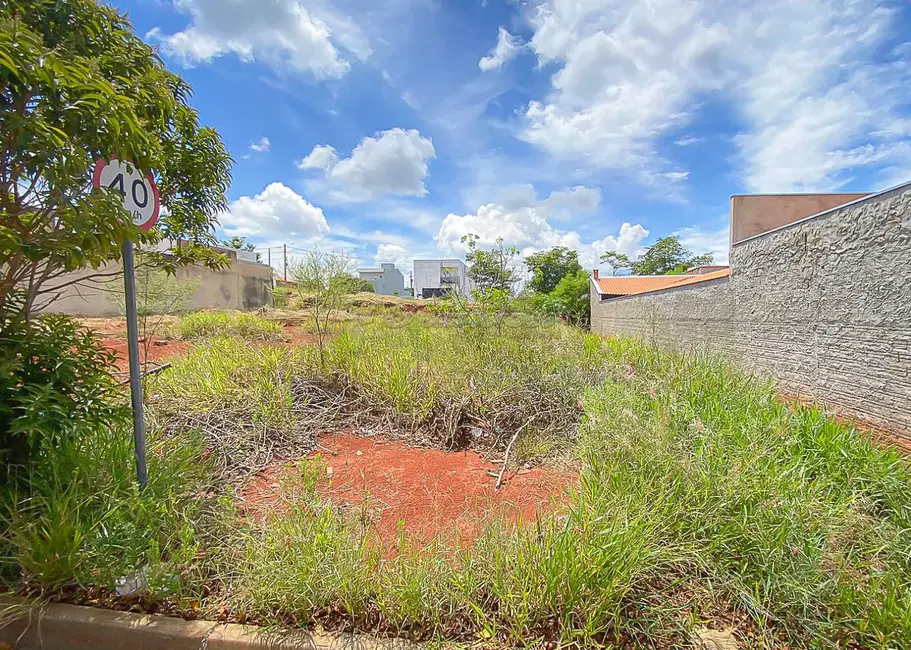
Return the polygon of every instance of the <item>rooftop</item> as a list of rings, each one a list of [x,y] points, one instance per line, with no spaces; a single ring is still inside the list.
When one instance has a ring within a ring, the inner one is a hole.
[[[719,270],[695,275],[627,276],[619,276],[601,277],[596,280],[600,294],[610,296],[624,296],[642,294],[669,288],[693,284],[730,276],[730,268],[724,268]]]

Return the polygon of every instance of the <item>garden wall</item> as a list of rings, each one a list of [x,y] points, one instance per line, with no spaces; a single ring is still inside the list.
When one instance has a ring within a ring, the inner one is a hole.
[[[662,345],[687,349],[704,348],[721,354],[747,368],[772,378],[781,392],[817,400],[833,410],[911,439],[911,184],[864,198],[732,244],[730,278],[604,301],[592,296],[592,329],[602,334],[633,334]]]
[[[271,304],[272,267],[266,265],[239,260],[233,255],[231,266],[223,271],[214,271],[199,265],[179,268],[176,273],[176,279],[197,278],[199,287],[187,306],[190,310],[219,309],[253,310]],[[65,276],[53,283],[57,285],[79,278],[89,278],[99,273],[117,273],[113,276],[95,280],[86,280],[61,290],[60,294],[47,305],[39,305],[44,313],[60,313],[84,317],[107,317],[120,315],[117,298],[113,291],[123,291],[122,266],[118,263],[98,270],[87,269]]]

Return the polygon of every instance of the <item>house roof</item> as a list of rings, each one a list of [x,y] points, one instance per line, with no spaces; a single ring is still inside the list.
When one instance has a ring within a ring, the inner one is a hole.
[[[675,287],[694,284],[729,276],[730,272],[729,267],[720,270],[697,275],[629,276],[617,276],[598,278],[596,282],[600,295],[619,296],[635,295]]]

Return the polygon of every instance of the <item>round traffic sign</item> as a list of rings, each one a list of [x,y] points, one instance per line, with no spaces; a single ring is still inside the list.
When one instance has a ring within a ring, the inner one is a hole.
[[[158,189],[151,174],[143,174],[131,161],[123,161],[113,158],[106,160],[102,158],[97,161],[93,176],[93,188],[107,187],[116,189],[122,195],[124,208],[131,213],[135,225],[144,230],[150,230],[158,220],[160,209],[160,199]]]

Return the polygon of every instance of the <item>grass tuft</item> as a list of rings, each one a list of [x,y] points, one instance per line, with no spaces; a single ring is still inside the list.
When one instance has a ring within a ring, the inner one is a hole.
[[[177,328],[180,337],[186,339],[193,339],[226,336],[238,337],[246,340],[265,341],[281,341],[287,339],[280,324],[274,321],[268,320],[251,313],[237,312],[199,311],[189,314],[180,318]]]

